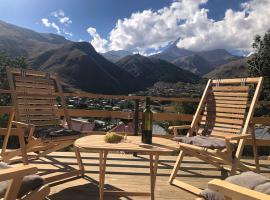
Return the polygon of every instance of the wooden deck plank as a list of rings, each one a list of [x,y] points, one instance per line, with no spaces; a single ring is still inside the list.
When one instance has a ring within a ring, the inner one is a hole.
[[[150,188],[149,163],[145,155],[135,157],[131,154],[109,154],[105,184],[106,188],[110,190],[125,190],[135,192],[148,192]],[[82,153],[82,158],[85,168],[85,178],[77,178],[61,184],[52,186],[49,198],[51,200],[83,200],[88,199],[97,200],[99,196],[98,191],[98,174],[99,166],[98,153]],[[160,159],[157,178],[155,194],[156,200],[161,200],[166,199],[173,200],[182,199],[184,200],[195,199],[195,196],[174,186],[169,185],[168,180],[176,158],[176,156],[161,156]],[[179,172],[177,178],[195,186],[204,189],[209,181],[215,178],[220,178],[220,172],[213,167],[203,162],[191,157],[186,157],[183,162],[183,167],[184,171]],[[70,168],[64,168],[64,163],[71,166],[77,168],[77,166],[74,152],[54,152],[46,158],[41,158],[40,160],[30,161],[39,168],[39,173],[55,172],[56,169],[64,171]],[[110,197],[105,195],[105,199],[112,200],[120,199],[141,200],[149,199],[149,197],[124,197],[112,196]],[[270,178],[270,168],[268,168],[270,160],[261,160],[263,174],[267,171],[266,175]],[[55,162],[57,161],[62,161],[62,164]],[[61,174],[59,172],[54,174]]]

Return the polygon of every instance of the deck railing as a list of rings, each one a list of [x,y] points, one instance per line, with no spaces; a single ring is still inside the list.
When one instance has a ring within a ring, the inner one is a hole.
[[[138,126],[139,119],[141,119],[142,114],[139,110],[139,102],[146,98],[143,96],[135,96],[113,95],[105,95],[89,93],[64,93],[64,97],[75,97],[95,99],[117,99],[134,101],[134,112],[129,112],[106,110],[97,110],[75,109],[68,109],[68,112],[71,117],[81,117],[104,118],[129,119],[134,119],[135,125],[135,133],[138,129],[137,130],[136,126]],[[193,114],[173,113],[154,113],[153,117],[155,122],[168,121],[176,121],[191,122],[193,118]],[[150,99],[156,101],[176,102],[189,103],[198,103],[200,99],[194,98],[188,98],[166,97],[159,97],[154,96]],[[270,125],[270,117],[254,117],[252,123],[255,125]],[[12,110],[12,106],[0,106],[0,115],[5,113],[9,114]],[[9,90],[0,90],[0,94],[10,94],[13,92]],[[264,105],[270,106],[270,101],[260,101],[259,104]],[[60,107],[57,114],[61,116],[63,115],[63,111]],[[58,92],[54,94],[58,97]],[[263,145],[263,142],[260,143]],[[269,145],[269,141],[267,144]]]

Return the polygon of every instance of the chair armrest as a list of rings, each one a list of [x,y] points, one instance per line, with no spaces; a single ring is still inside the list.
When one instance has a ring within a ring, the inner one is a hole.
[[[214,137],[221,138],[229,140],[235,140],[246,139],[252,136],[250,135],[252,134],[234,134],[226,133],[222,134],[224,133],[219,134],[215,133],[210,135],[212,137]]]
[[[169,130],[178,129],[188,129],[192,126],[188,125],[182,125],[178,126],[169,126],[168,128]]]
[[[35,128],[35,125],[31,124],[29,124],[21,122],[16,121],[12,121],[12,125],[14,125],[21,128],[21,127],[24,128],[29,128],[27,127],[31,128]]]
[[[11,180],[8,184],[4,197],[4,199],[8,199],[13,200],[17,199],[21,186],[23,178],[28,175],[34,174],[37,172],[37,168],[32,166],[22,166],[20,167],[15,167],[6,169],[2,169],[0,172],[0,181],[6,181]]]
[[[29,139],[34,138],[33,136],[35,129],[35,125],[31,124],[29,124],[21,122],[16,121],[12,121],[12,125],[14,125],[20,128],[29,128],[29,133],[28,137]]]
[[[0,181],[3,181],[11,179],[18,178],[33,174],[37,173],[37,168],[30,165],[26,166],[14,167],[11,168],[3,169],[0,170]]]
[[[173,131],[174,137],[177,137],[178,133],[177,130],[189,129],[190,127],[190,125],[181,125],[179,126],[170,126],[168,129]]]
[[[208,188],[220,193],[227,197],[231,198],[232,199],[238,199],[253,200],[270,199],[270,195],[267,195],[250,189],[240,186],[224,181],[216,179],[214,179],[208,183]]]
[[[233,134],[235,135],[231,135],[227,137],[226,138],[226,139],[233,140],[247,139],[251,137],[251,134],[246,134],[242,135],[244,134],[238,134],[240,135]]]

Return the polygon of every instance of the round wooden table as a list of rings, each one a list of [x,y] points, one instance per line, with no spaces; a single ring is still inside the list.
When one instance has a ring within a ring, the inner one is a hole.
[[[141,143],[141,136],[128,136],[127,140],[119,143],[106,143],[104,140],[104,135],[91,135],[89,136],[83,137],[75,141],[74,145],[77,149],[76,152],[79,152],[80,149],[91,150],[99,151],[100,155],[99,159],[100,163],[99,186],[100,200],[104,200],[104,192],[112,195],[133,196],[151,196],[151,200],[154,200],[154,193],[159,157],[162,154],[166,154],[171,153],[179,149],[179,145],[174,141],[165,138],[159,137],[153,137],[153,143],[150,145]],[[104,190],[105,176],[107,156],[109,152],[113,151],[135,152],[149,155],[150,159],[149,158],[150,164],[150,182],[151,188],[150,192],[138,192],[116,191]]]

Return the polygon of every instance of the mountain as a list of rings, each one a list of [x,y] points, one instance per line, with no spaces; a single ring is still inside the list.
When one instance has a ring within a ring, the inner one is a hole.
[[[236,60],[241,58],[243,57],[235,56],[233,55],[228,52],[224,49],[214,49],[216,50],[203,51],[195,53],[202,57],[207,61],[214,67],[228,63],[234,60]]]
[[[170,62],[172,62],[178,58],[181,57],[192,55],[194,52],[181,48],[178,48],[177,46],[178,40],[177,40],[167,48],[160,53],[150,56],[151,58],[155,58],[164,60]]]
[[[197,68],[198,72],[204,73],[206,66],[201,59],[203,58],[212,65],[227,62],[236,58],[224,50],[218,50],[195,53],[199,56],[192,56],[194,52],[176,47],[177,41],[166,49],[161,53],[148,58],[138,55],[129,55],[131,52],[121,51],[114,51],[107,54],[122,59],[117,62],[117,65],[109,61],[94,50],[90,43],[82,42],[74,42],[67,40],[63,37],[55,34],[41,33],[0,21],[0,51],[4,51],[11,56],[25,56],[29,64],[28,67],[33,69],[53,72],[57,72],[65,83],[75,88],[90,92],[112,94],[126,94],[138,90],[142,90],[158,81],[171,82],[176,82],[180,81],[193,83],[199,79],[199,76],[180,68],[169,62],[159,59],[159,57],[172,62],[182,57],[187,56],[181,60],[182,64],[188,63],[185,67],[194,71],[199,62],[202,69]]]
[[[90,43],[86,42],[75,42],[62,45],[58,48],[51,50],[47,51],[40,55],[29,60],[29,65],[33,68],[39,70],[54,72],[58,73],[65,81],[76,88],[80,88],[82,90],[95,93],[114,94],[119,94],[128,93],[136,90],[141,89],[140,84],[137,83],[134,77],[111,62],[105,59],[104,57],[97,53]]]
[[[37,32],[0,21],[0,51],[4,51],[11,56],[23,56],[27,58],[28,68],[34,68],[32,69],[58,73],[66,85],[82,90],[90,92],[109,94],[126,94],[133,91],[141,89],[140,84],[137,83],[135,78],[131,75],[106,59],[95,51],[91,44],[84,42],[80,43],[67,40],[63,37],[55,34],[37,33]]]
[[[180,57],[174,60],[172,63],[181,68],[192,72],[196,74],[202,75],[207,73],[213,69],[213,67],[211,63],[210,63],[205,59],[201,56],[196,54],[195,54],[188,56]]]
[[[24,28],[13,25],[0,20],[0,51],[5,51],[8,55],[13,56],[23,56],[28,57],[35,56],[48,50],[56,48],[61,44],[71,43],[63,37],[55,34],[40,33]]]
[[[207,73],[210,69],[230,62],[234,60],[240,59],[242,57],[232,55],[230,53],[223,49],[217,49],[213,50],[205,51],[194,52],[186,49],[180,48],[177,47],[177,42],[178,44],[179,40],[178,38],[174,43],[168,46],[163,52],[150,56],[151,58],[155,58],[162,59],[177,65],[178,66],[196,73],[203,74]],[[202,62],[202,66],[198,66],[198,65],[200,61]],[[207,64],[208,62],[209,66],[207,68]]]
[[[132,55],[132,53],[128,51],[122,50],[115,51],[113,50],[114,51],[109,51],[105,53],[102,54],[105,58],[112,62],[114,62],[114,63],[118,61],[124,57],[130,55]]]
[[[246,77],[248,76],[247,69],[247,61],[251,58],[249,57],[245,57],[228,63],[220,66],[211,71],[203,77],[210,78],[229,78],[242,77]]]
[[[145,57],[136,53],[135,55],[130,55],[123,58],[119,61],[116,64],[120,67],[134,76],[146,87],[150,86],[159,81],[168,82],[179,82],[177,81],[193,83],[199,80],[199,76],[196,75],[188,71],[182,69],[166,61],[160,59],[154,58]]]

